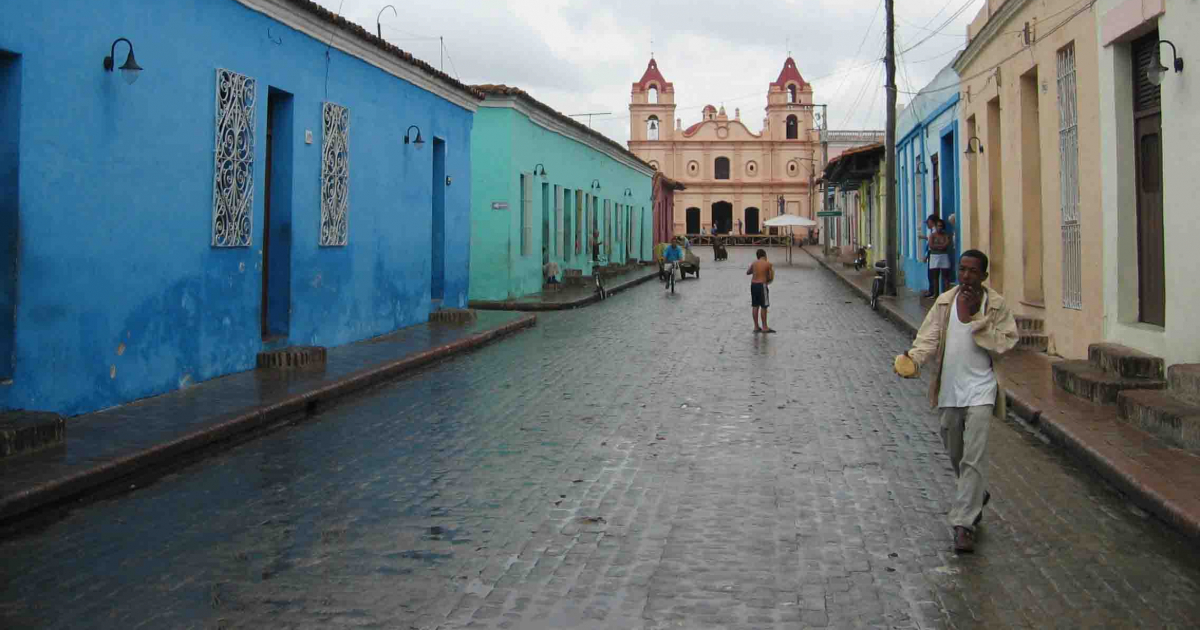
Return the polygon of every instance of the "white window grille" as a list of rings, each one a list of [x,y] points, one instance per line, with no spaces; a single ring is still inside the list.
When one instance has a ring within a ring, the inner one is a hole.
[[[212,216],[212,247],[249,247],[252,243],[252,220],[254,180],[256,80],[225,69],[216,69],[213,218]]]
[[[1075,51],[1073,42],[1057,52],[1057,74],[1060,152],[1060,196],[1062,244],[1063,307],[1070,309],[1082,309],[1081,266],[1081,236],[1079,202],[1077,104],[1075,60]]]
[[[611,262],[612,254],[612,249],[613,233],[611,217],[611,211],[610,200],[606,199],[604,202],[604,212],[603,216],[604,230],[604,245],[605,255]]]
[[[348,156],[348,141],[349,113],[347,108],[333,103],[325,102],[323,110],[322,161],[320,246],[345,246],[348,242],[348,187],[349,179]]]
[[[521,240],[521,255],[526,256],[530,255],[532,251],[533,221],[532,220],[532,173],[521,174],[521,226],[520,238]]]
[[[557,252],[564,260],[569,258],[566,245],[564,226],[565,217],[564,213],[562,188],[555,186],[554,211],[556,226],[556,242]]]

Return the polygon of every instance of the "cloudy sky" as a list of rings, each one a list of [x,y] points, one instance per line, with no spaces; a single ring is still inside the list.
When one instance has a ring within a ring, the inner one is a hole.
[[[675,85],[677,112],[685,127],[698,120],[704,104],[724,105],[730,117],[740,107],[743,121],[756,133],[761,127],[767,84],[776,78],[790,49],[802,75],[814,86],[814,102],[828,104],[831,129],[883,129],[885,113],[883,82],[884,17],[882,0],[572,0],[409,0],[395,5],[399,16],[387,9],[380,19],[384,38],[468,84],[502,83],[519,87],[563,113],[612,112],[592,119],[592,127],[622,143],[628,139],[630,84],[641,77],[652,51],[666,79]],[[903,52],[897,78],[899,90],[917,91],[933,78],[965,44],[965,26],[979,11],[983,0],[897,3],[897,49]],[[316,0],[374,32],[378,12],[389,0]],[[445,59],[440,56],[439,36],[445,39]]]

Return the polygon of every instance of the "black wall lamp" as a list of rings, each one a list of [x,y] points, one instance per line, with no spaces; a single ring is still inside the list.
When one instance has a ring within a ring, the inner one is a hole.
[[[1146,71],[1147,79],[1154,85],[1157,86],[1161,84],[1168,70],[1159,60],[1156,67],[1152,67]],[[1173,66],[1175,73],[1183,72],[1184,62],[1182,58],[1178,57],[1176,49],[1173,43],[1167,40],[1160,40],[1157,44],[1169,44],[1172,48]]]
[[[984,147],[981,140],[977,136],[973,136],[968,139],[968,144],[967,148],[964,152],[964,154],[971,155],[976,153],[973,147],[972,141],[973,142],[977,143],[979,148],[977,153],[984,154]]]
[[[631,188],[626,188],[624,192],[624,196],[627,197],[633,197],[633,194]]]
[[[381,9],[377,15],[377,36],[382,39],[381,29],[380,18],[385,9],[389,9],[389,8],[393,10],[393,14],[398,17],[398,14],[394,6],[390,5],[386,5]]]
[[[424,144],[419,127],[415,125],[411,125],[406,131],[404,138],[404,144],[409,144],[410,140],[409,131],[416,129],[415,139],[412,140],[412,144],[419,146]]]
[[[541,177],[546,177],[547,173],[543,164],[539,163],[534,167],[533,173],[534,177],[539,175],[539,168]]]
[[[598,179],[594,179],[591,185],[591,189],[595,190],[599,190],[602,188]]]
[[[451,186],[452,182],[452,177],[450,176],[446,176],[445,180],[445,184],[447,187]]]
[[[125,62],[119,69],[124,80],[128,84],[132,85],[137,79],[143,68],[137,64],[134,54],[132,43],[127,39],[122,37],[115,40],[112,45],[109,56],[105,56],[103,64],[105,70],[111,72],[114,70],[115,45],[120,42],[124,41],[129,47],[129,53]]]

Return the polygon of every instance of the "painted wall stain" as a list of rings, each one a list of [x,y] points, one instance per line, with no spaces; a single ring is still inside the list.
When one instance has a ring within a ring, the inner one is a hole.
[[[117,348],[116,353],[118,356],[122,356],[125,352],[126,346],[122,341],[121,343],[119,343]]]

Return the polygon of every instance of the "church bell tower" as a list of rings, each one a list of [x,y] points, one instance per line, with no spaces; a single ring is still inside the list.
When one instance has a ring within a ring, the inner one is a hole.
[[[666,81],[658,68],[656,61],[652,57],[641,79],[632,85],[630,107],[630,141],[641,141],[670,140],[674,138],[674,123],[675,105],[673,84]]]

